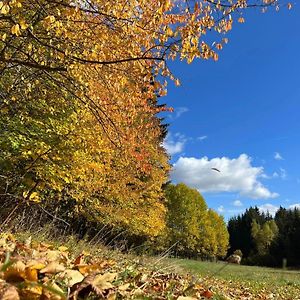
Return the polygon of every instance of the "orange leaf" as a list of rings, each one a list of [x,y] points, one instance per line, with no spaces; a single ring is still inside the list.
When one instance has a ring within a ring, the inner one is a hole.
[[[201,293],[201,296],[209,299],[213,296],[213,293],[209,290],[205,290],[205,291]]]

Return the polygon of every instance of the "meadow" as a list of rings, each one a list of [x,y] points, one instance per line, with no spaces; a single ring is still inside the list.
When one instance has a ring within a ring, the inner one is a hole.
[[[217,290],[219,295],[223,294],[224,297],[225,294],[233,299],[251,299],[250,294],[258,299],[300,299],[300,270],[287,270],[271,268],[252,266],[229,264],[225,262],[209,262],[185,259],[170,259],[170,262],[175,266],[182,268],[182,270],[190,272],[202,278],[204,282],[211,284],[211,288]]]

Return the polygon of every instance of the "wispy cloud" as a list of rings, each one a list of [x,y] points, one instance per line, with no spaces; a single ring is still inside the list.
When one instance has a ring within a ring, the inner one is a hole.
[[[220,205],[217,209],[218,212],[220,213],[224,213],[225,211],[225,209],[223,205]]]
[[[272,175],[273,178],[277,178],[286,179],[287,177],[287,171],[285,169],[281,168],[280,168],[278,172],[274,172]]]
[[[206,135],[201,136],[197,137],[197,140],[202,141],[208,138],[208,136]]]
[[[168,114],[168,118],[172,120],[178,119],[183,114],[189,111],[190,110],[186,107],[176,107],[172,113]]]
[[[267,212],[274,216],[277,211],[280,208],[272,204],[267,203],[258,207],[261,212],[267,213]]]
[[[192,187],[196,188],[201,192],[215,193],[218,192],[237,192],[241,195],[255,199],[266,199],[278,197],[279,194],[272,192],[259,181],[259,179],[264,172],[263,167],[256,167],[252,166],[250,157],[246,154],[242,154],[237,158],[232,159],[225,157],[217,157],[210,160],[206,157],[199,158],[191,157],[180,157],[174,165],[171,174],[171,179],[176,182],[182,182]],[[220,169],[220,172],[213,171],[212,168]]]
[[[243,204],[240,200],[236,200],[231,204],[234,206],[239,207],[243,206]]]
[[[284,160],[284,159],[279,152],[275,152],[274,155],[274,159],[277,160]]]
[[[173,135],[170,133],[168,133],[165,139],[162,144],[163,146],[170,155],[178,154],[179,153],[183,152],[185,144],[187,140],[185,136],[179,133],[177,133]]]
[[[300,203],[296,203],[289,206],[290,209],[296,209],[294,208],[300,209]]]

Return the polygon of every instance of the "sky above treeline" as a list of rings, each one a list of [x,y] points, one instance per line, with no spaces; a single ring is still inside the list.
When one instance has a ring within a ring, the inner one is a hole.
[[[169,124],[169,133],[164,144],[170,155],[173,167],[171,178],[174,183],[183,182],[201,192],[209,206],[224,215],[226,219],[241,213],[250,206],[256,205],[263,211],[268,210],[272,215],[281,206],[288,207],[300,207],[300,47],[300,6],[293,2],[293,7],[290,11],[284,6],[277,12],[272,9],[263,14],[257,9],[249,9],[244,15],[245,23],[234,23],[233,30],[227,35],[229,42],[219,54],[218,62],[198,60],[189,65],[184,62],[176,61],[168,64],[172,71],[181,81],[181,87],[176,87],[171,83],[168,88],[168,95],[162,100],[174,108],[174,112],[165,115],[165,122]],[[217,168],[220,172],[210,169]]]

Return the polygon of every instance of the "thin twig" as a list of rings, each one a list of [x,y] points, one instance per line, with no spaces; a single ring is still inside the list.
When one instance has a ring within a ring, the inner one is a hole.
[[[39,208],[44,212],[50,216],[54,219],[58,220],[64,223],[69,226],[70,226],[70,224],[64,220],[56,216],[55,216],[43,208],[42,206],[38,205]]]

